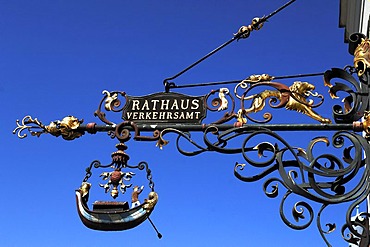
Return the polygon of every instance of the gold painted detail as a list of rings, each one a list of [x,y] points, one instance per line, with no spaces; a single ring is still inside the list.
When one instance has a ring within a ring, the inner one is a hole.
[[[144,209],[148,212],[152,211],[152,210],[157,203],[158,199],[158,194],[155,192],[153,191],[149,193],[148,199],[145,199],[143,206]]]
[[[257,17],[252,19],[252,23],[251,24],[247,26],[243,26],[239,28],[238,32],[234,34],[234,38],[235,36],[237,39],[238,41],[241,37],[242,38],[244,39],[249,37],[251,32],[251,31],[256,30],[260,30],[263,26],[264,22],[263,18],[257,18]]]
[[[52,135],[57,137],[61,135],[63,139],[68,140],[73,140],[83,135],[83,132],[76,131],[77,129],[83,121],[76,118],[72,116],[69,116],[62,119],[64,120],[60,121],[59,120],[51,122],[49,126],[45,126],[46,131]]]
[[[86,200],[87,201],[89,193],[90,187],[91,189],[91,184],[87,182],[83,182],[80,188],[79,189],[79,190],[81,193],[82,198],[85,198]]]
[[[161,135],[156,144],[156,147],[158,147],[162,150],[164,146],[165,146],[170,142],[164,139],[163,138]]]
[[[32,119],[32,117],[28,115],[29,116],[25,116],[22,120],[20,125],[20,120],[16,120],[17,127],[13,130],[13,134],[16,134],[17,132],[17,136],[21,139],[27,137],[27,134],[22,132],[27,129],[31,134],[33,136],[38,136],[38,137],[43,133],[45,133],[44,125],[36,118]],[[40,131],[34,131],[31,129],[43,129]]]
[[[220,88],[219,91],[219,98],[221,103],[220,104],[220,105],[217,110],[220,111],[226,110],[228,107],[228,101],[225,95],[228,95],[229,93],[229,89],[227,88]]]
[[[106,98],[104,104],[105,102],[104,106],[107,111],[112,111],[113,108],[116,103],[117,105],[118,94],[116,93],[111,94],[109,91],[105,90],[102,93],[106,95]]]
[[[329,91],[328,91],[331,98],[333,99],[337,99],[340,97],[338,96],[334,93],[333,93],[331,89],[333,86],[330,81],[331,80],[325,80],[324,78],[324,86],[329,87]]]
[[[22,120],[21,125],[19,120],[16,121],[17,127],[13,130],[13,134],[17,133],[18,137],[22,139],[28,135],[22,132],[27,129],[31,134],[31,135],[39,137],[41,134],[48,133],[52,135],[57,137],[61,135],[63,139],[68,140],[73,140],[83,135],[83,132],[77,130],[80,125],[83,121],[76,118],[72,116],[65,117],[62,121],[57,120],[52,122],[47,126],[44,125],[36,118],[33,119],[31,116],[25,116]]]
[[[362,121],[364,132],[365,130],[366,136],[364,137],[369,138],[370,136],[370,111],[365,111],[363,117],[363,123]]]
[[[238,83],[235,87],[234,90],[234,95],[239,99],[241,99],[241,97],[237,92],[239,88],[243,90],[247,89],[250,85],[255,83],[262,82],[266,82],[271,81],[275,78],[274,77],[267,74],[263,74],[261,75],[252,75]]]
[[[296,81],[293,85],[289,87],[290,92],[282,92],[279,90],[266,90],[258,94],[255,94],[244,98],[244,100],[252,100],[251,107],[247,109],[244,109],[243,114],[246,115],[253,113],[258,112],[264,109],[266,103],[265,103],[268,98],[273,98],[277,99],[282,102],[286,109],[295,111],[300,112],[322,123],[331,123],[331,119],[324,118],[312,110],[313,100],[307,101],[306,97],[311,96],[316,97],[320,96],[316,93],[311,92],[315,89],[314,85],[307,82]]]
[[[358,76],[362,76],[365,72],[370,66],[370,40],[368,39],[362,39],[362,41],[357,47],[355,50],[354,55],[354,65],[357,71]]]
[[[237,122],[244,124],[248,123],[247,122],[247,119],[242,116],[244,116],[243,113],[242,109],[239,109],[237,113]]]
[[[265,81],[270,81],[274,79],[274,77],[267,74],[264,74],[260,75],[252,75],[242,81],[243,82],[255,83]]]
[[[126,184],[122,181],[124,180],[128,181],[132,180],[130,179],[136,174],[132,172],[123,172],[119,169],[114,170],[116,171],[110,172],[105,172],[101,173],[100,177],[102,177],[102,179],[107,181],[107,183],[105,184],[99,184],[99,186],[104,188],[106,193],[110,191],[111,196],[115,199],[119,196],[118,187],[123,195],[126,191],[128,187],[129,188],[133,185],[131,184]]]
[[[166,146],[169,142],[169,141],[164,139],[163,136],[166,132],[172,131],[176,131],[177,130],[170,128],[168,128],[163,130],[159,133],[158,138],[158,140],[156,144],[156,147],[158,147],[162,150],[164,146]]]

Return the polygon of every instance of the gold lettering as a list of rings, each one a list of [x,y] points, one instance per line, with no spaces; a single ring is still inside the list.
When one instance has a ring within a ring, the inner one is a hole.
[[[198,99],[194,99],[193,98],[192,103],[191,109],[194,110],[199,108],[199,100]]]
[[[139,105],[140,101],[138,100],[133,100],[132,103],[133,101],[132,110],[135,110],[136,107],[136,110],[140,110],[139,107]]]
[[[178,103],[176,99],[175,99],[172,105],[171,110],[175,110],[173,109],[179,110]]]
[[[141,110],[145,110],[144,109],[146,110],[150,110],[148,101],[146,99]],[[147,109],[145,109],[145,108],[146,108]]]
[[[194,116],[193,112],[186,112],[186,119],[193,119],[193,114]]]
[[[188,109],[189,105],[189,99],[183,100],[182,98],[181,103],[181,109],[185,110]],[[184,103],[184,102],[186,102],[185,106]]]
[[[182,120],[179,122],[183,122],[185,120],[198,120],[204,117],[201,110],[204,102],[200,98],[186,97],[182,97],[170,96],[167,98],[161,95],[161,98],[150,99],[141,98],[135,99],[131,99],[130,108],[126,111],[125,115],[128,120],[141,120],[148,121],[152,120],[154,122],[157,120],[177,122],[173,120]]]
[[[151,101],[153,104],[153,110],[156,110],[156,104],[160,101],[158,100],[151,100]]]
[[[169,105],[169,101],[171,100],[161,100],[161,110],[168,110]]]

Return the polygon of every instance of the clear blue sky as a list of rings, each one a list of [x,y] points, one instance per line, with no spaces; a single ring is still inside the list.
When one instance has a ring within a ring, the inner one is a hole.
[[[307,230],[297,231],[288,228],[280,219],[279,206],[283,192],[277,199],[269,199],[263,194],[262,182],[244,183],[233,177],[234,162],[244,163],[242,155],[230,156],[213,153],[187,158],[178,153],[174,145],[175,139],[169,136],[171,143],[162,150],[155,147],[155,143],[128,143],[132,164],[145,159],[151,167],[159,198],[158,204],[151,217],[165,237],[159,241],[149,223],[145,222],[135,229],[122,232],[99,232],[85,228],[79,220],[76,210],[74,192],[83,179],[85,168],[96,158],[107,164],[116,142],[103,133],[85,136],[72,142],[46,135],[19,140],[11,131],[16,127],[15,120],[28,115],[36,117],[45,124],[71,114],[88,122],[100,121],[93,115],[101,99],[103,90],[120,90],[136,96],[163,91],[162,80],[171,76],[232,37],[241,25],[248,25],[254,17],[262,17],[284,4],[286,0],[204,1],[95,1],[50,1],[0,0],[0,94],[2,105],[0,127],[2,161],[0,235],[2,246],[100,246],[115,244],[126,246],[177,246],[181,247],[230,246],[325,246],[316,228],[315,221]],[[344,42],[344,30],[338,28],[339,12],[339,1],[329,0],[298,1],[274,17],[259,31],[253,32],[250,38],[232,44],[176,80],[177,84],[242,79],[252,74],[268,73],[274,76],[322,72],[333,67],[342,68],[353,61]],[[297,113],[281,110],[274,115],[285,114],[281,121],[314,123],[310,119]],[[328,217],[335,220],[339,229],[345,220],[345,209],[336,206],[329,209]],[[305,78],[316,86],[316,90],[330,100],[321,77]],[[313,138],[309,132],[299,138],[295,134],[284,134],[293,145],[306,147],[307,142],[301,142],[302,137]],[[216,88],[200,88],[177,91],[194,95],[203,95]],[[338,229],[329,239],[334,246],[345,246]],[[331,117],[331,106],[318,109],[323,116]],[[293,80],[282,81],[290,86]]]

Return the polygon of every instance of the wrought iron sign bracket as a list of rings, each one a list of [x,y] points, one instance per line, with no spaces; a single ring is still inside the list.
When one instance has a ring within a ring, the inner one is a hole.
[[[293,209],[293,216],[298,222],[304,212],[298,208],[306,208],[310,219],[303,225],[294,224],[287,219],[283,209],[286,199],[292,195],[297,195],[322,205],[316,218],[319,231],[327,245],[326,235],[334,231],[335,225],[330,223],[327,231],[323,230],[320,220],[321,213],[328,205],[351,202],[346,215],[346,222],[342,228],[342,234],[349,230],[346,240],[351,243],[367,241],[369,233],[366,221],[360,219],[367,218],[368,214],[363,212],[353,221],[352,215],[357,205],[364,201],[369,194],[370,186],[369,176],[370,148],[368,142],[370,133],[369,90],[369,40],[358,36],[358,45],[355,51],[354,67],[347,67],[343,69],[332,69],[324,72],[324,83],[329,89],[330,98],[336,99],[338,91],[348,94],[343,100],[344,106],[333,105],[333,120],[322,116],[313,110],[321,105],[324,96],[313,92],[314,88],[313,84],[298,81],[290,86],[277,82],[271,81],[273,77],[266,75],[254,75],[237,83],[232,94],[228,88],[213,90],[206,95],[196,97],[171,92],[154,94],[141,97],[131,97],[124,92],[112,91],[103,91],[104,96],[94,114],[105,124],[89,123],[83,125],[83,121],[72,116],[44,125],[38,119],[27,116],[18,122],[14,132],[20,138],[27,137],[26,130],[33,136],[39,136],[47,133],[68,140],[73,140],[87,133],[107,132],[111,138],[115,138],[123,145],[132,138],[136,141],[154,141],[160,149],[169,143],[164,137],[168,133],[177,134],[176,146],[180,153],[187,156],[192,156],[210,151],[225,154],[242,154],[246,163],[235,162],[234,169],[235,176],[242,181],[249,182],[265,179],[264,190],[267,196],[273,198],[277,196],[279,182],[286,190],[281,205],[280,212],[282,220],[292,229],[303,229],[309,226],[314,218],[314,211],[309,203],[302,201],[297,202]],[[302,113],[318,122],[317,124],[271,124],[272,113],[264,112],[262,121],[251,117],[265,110],[267,104],[272,108],[283,108]],[[312,139],[306,148],[298,148],[290,145],[279,133],[292,131],[320,131],[326,135],[330,132],[334,132],[332,139],[321,135]],[[122,168],[136,167],[127,164],[127,159],[117,158],[117,154],[127,157],[119,145],[118,150],[112,154],[112,163],[105,166],[93,162],[88,171],[93,167],[114,167],[120,182],[123,177]],[[77,194],[78,200],[81,204],[80,217],[87,226],[97,230],[101,227],[82,218],[83,212],[90,212],[84,205],[83,195],[89,187],[85,178]],[[342,161],[332,153],[315,156],[312,151],[321,142],[327,146],[331,145],[336,149],[342,149]],[[210,124],[203,123],[208,112],[224,112],[221,118]],[[247,164],[262,169],[257,175],[245,176],[243,172]],[[107,113],[120,113],[124,121],[116,123],[107,118]],[[256,145],[250,140],[259,136],[266,136],[275,142],[262,141]],[[203,145],[191,138],[192,132],[199,132],[203,134]],[[182,148],[180,142],[184,140],[193,145],[196,150],[188,151]],[[354,178],[358,179],[357,185],[350,189],[347,183],[353,182]],[[276,171],[280,178],[265,178]],[[106,230],[116,229],[117,226],[110,225],[102,227]],[[339,79],[348,83],[339,82],[332,84],[333,79]],[[150,211],[146,212],[141,220],[148,218]],[[263,161],[252,158],[254,153]],[[118,226],[119,230],[132,225]],[[326,182],[319,182],[320,178],[325,178]],[[228,147],[237,142],[237,147]],[[252,92],[260,88],[259,94]],[[358,80],[352,75],[357,72]],[[154,193],[148,200],[154,200]],[[319,99],[319,103],[314,103],[314,99]],[[143,135],[144,131],[153,135]],[[358,227],[362,228],[362,233],[358,232]],[[118,193],[114,188],[114,196]],[[290,157],[286,159],[288,152]]]
[[[321,215],[327,206],[345,203],[350,203],[341,231],[344,239],[350,243],[369,245],[369,236],[368,213],[364,212],[353,217],[356,206],[365,201],[370,191],[370,109],[369,105],[370,61],[370,40],[359,34],[352,35],[350,46],[354,56],[354,66],[347,66],[342,69],[334,68],[322,73],[283,76],[259,75],[252,75],[243,80],[183,85],[176,85],[173,80],[233,41],[249,37],[251,31],[260,29],[265,21],[295,1],[293,0],[267,16],[253,20],[250,25],[241,27],[232,39],[174,76],[164,80],[165,92],[142,96],[131,96],[122,91],[103,91],[103,96],[94,114],[103,124],[93,123],[84,124],[82,120],[71,115],[46,125],[37,119],[27,116],[16,122],[17,126],[12,132],[22,139],[27,136],[26,131],[33,136],[39,137],[43,134],[48,134],[68,140],[73,140],[87,133],[107,132],[111,138],[119,141],[112,155],[112,162],[106,165],[94,160],[87,169],[81,185],[76,191],[76,199],[79,216],[87,227],[97,230],[123,230],[133,228],[147,219],[151,222],[149,217],[157,202],[158,196],[154,189],[154,184],[151,170],[145,161],[135,165],[129,164],[126,144],[131,138],[135,141],[154,141],[160,149],[169,143],[164,136],[170,133],[177,135],[176,146],[181,155],[194,156],[209,151],[225,154],[241,154],[244,163],[236,162],[233,168],[235,177],[244,182],[264,181],[263,187],[265,195],[275,199],[283,187],[285,192],[280,205],[280,215],[285,224],[294,229],[304,229],[311,225],[315,217],[318,230],[326,244],[330,246],[326,236],[335,230],[335,224],[327,223],[327,231],[322,228]],[[128,183],[135,176],[133,170],[145,172],[150,191],[147,198],[140,205],[138,197],[145,186],[133,186],[131,209],[126,202],[100,202],[94,205],[92,210],[87,206],[91,185],[88,181],[94,169],[114,169],[100,174],[106,184],[100,186],[115,199],[133,185]],[[319,113],[325,96],[316,92],[314,84],[297,80],[290,86],[275,80],[316,76],[323,75],[324,85],[328,87],[330,98],[337,99],[339,93],[347,95],[342,99],[343,105],[333,105],[332,110],[332,119]],[[266,111],[284,109],[293,111],[289,114],[302,114],[308,119],[313,119],[317,124],[272,124],[273,114]],[[284,133],[293,131],[313,131],[320,132],[320,136],[312,138],[305,148],[293,146],[283,138]],[[233,91],[225,87],[212,90],[207,94],[200,96],[191,96],[169,91],[174,88],[235,84]],[[295,222],[291,222],[284,212],[286,202],[293,194],[305,200],[298,200],[291,210]],[[317,154],[314,150],[321,144],[332,148],[335,152]],[[222,114],[219,119],[212,118],[209,124],[205,123],[209,113]],[[246,167],[252,167],[258,170],[257,174],[246,175]],[[191,132],[202,133],[202,142],[192,138]],[[190,151],[182,148],[182,141],[190,143],[194,148]],[[322,205],[316,214],[313,207],[306,200]],[[309,215],[305,223],[299,224],[305,212]],[[120,115],[119,121],[114,121],[106,116]],[[337,78],[341,81],[333,83]],[[159,236],[160,234],[152,223]]]

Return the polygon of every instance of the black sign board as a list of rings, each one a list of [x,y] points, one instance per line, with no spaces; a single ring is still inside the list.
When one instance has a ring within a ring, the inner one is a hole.
[[[127,101],[123,111],[123,120],[132,121],[138,123],[178,123],[189,124],[200,123],[204,119],[206,115],[205,96],[190,96],[171,92],[169,93],[157,93],[145,96],[126,96]]]

